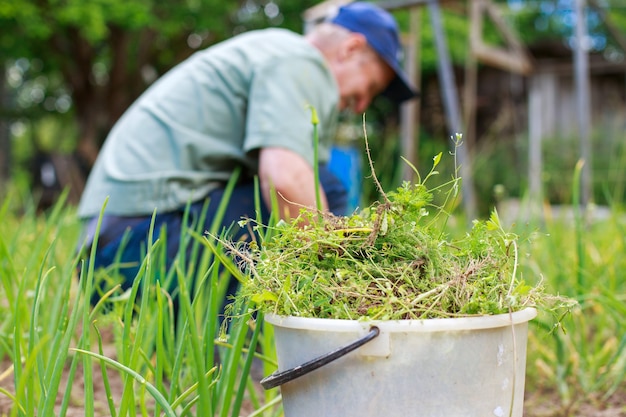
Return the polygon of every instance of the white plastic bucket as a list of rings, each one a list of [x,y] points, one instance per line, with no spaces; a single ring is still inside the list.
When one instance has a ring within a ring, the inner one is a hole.
[[[380,330],[379,335],[369,342],[344,356],[309,373],[281,385],[285,417],[401,417],[408,416],[431,417],[523,417],[523,408],[528,322],[537,315],[534,309],[529,308],[515,313],[480,317],[374,322],[271,316],[265,319],[274,326],[279,372],[288,370],[350,343],[368,333],[374,324]]]

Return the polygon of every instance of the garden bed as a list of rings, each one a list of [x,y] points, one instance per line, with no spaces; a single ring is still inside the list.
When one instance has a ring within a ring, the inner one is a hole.
[[[524,408],[524,417],[622,417],[626,415],[626,387],[613,396],[609,401],[605,402],[598,400],[580,398],[570,407],[562,406],[558,393],[550,389],[526,393]],[[72,399],[68,409],[67,417],[84,417],[84,388],[82,380],[79,376],[74,381],[72,388]],[[109,417],[106,394],[101,378],[94,378],[94,408],[96,412],[96,417]],[[111,389],[115,397],[119,399],[123,390],[123,380],[116,372],[110,372],[110,379]],[[8,415],[11,411],[11,401],[5,396],[0,395],[0,416]],[[0,387],[13,392],[12,379],[8,376],[0,380]],[[254,411],[249,403],[245,404],[240,416],[245,417]],[[105,346],[105,351],[114,356],[115,348],[111,342]],[[5,372],[11,365],[6,359],[0,366],[0,371]],[[65,386],[69,369],[69,364],[64,375],[62,386]],[[95,376],[100,370],[99,365],[95,364],[93,369]],[[78,376],[83,370],[79,369]]]

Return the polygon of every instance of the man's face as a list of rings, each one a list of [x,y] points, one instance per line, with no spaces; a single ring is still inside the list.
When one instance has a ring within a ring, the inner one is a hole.
[[[332,67],[339,89],[340,97],[339,110],[348,109],[356,113],[363,113],[367,108],[374,97],[383,92],[395,75],[393,71],[367,44],[362,36],[357,35],[345,41],[340,48],[340,54]]]

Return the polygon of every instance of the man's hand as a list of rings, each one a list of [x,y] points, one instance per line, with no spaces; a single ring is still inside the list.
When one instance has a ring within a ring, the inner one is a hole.
[[[316,205],[314,171],[304,158],[290,150],[278,147],[270,147],[261,149],[259,160],[259,176],[262,195],[267,207],[271,207],[271,197],[272,189],[276,192],[281,218],[286,219],[294,218],[298,216],[301,208],[305,207],[315,209]],[[322,211],[328,211],[328,205],[325,194],[321,191]]]

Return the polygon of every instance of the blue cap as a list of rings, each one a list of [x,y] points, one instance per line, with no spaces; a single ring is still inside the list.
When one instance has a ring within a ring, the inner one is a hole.
[[[341,26],[350,31],[364,35],[368,43],[388,65],[392,68],[396,75],[383,94],[392,100],[399,103],[417,96],[417,92],[412,86],[402,68],[401,62],[402,58],[402,49],[400,44],[398,27],[394,18],[385,10],[371,3],[363,2],[354,2],[339,8],[338,13],[330,19],[331,23]]]

